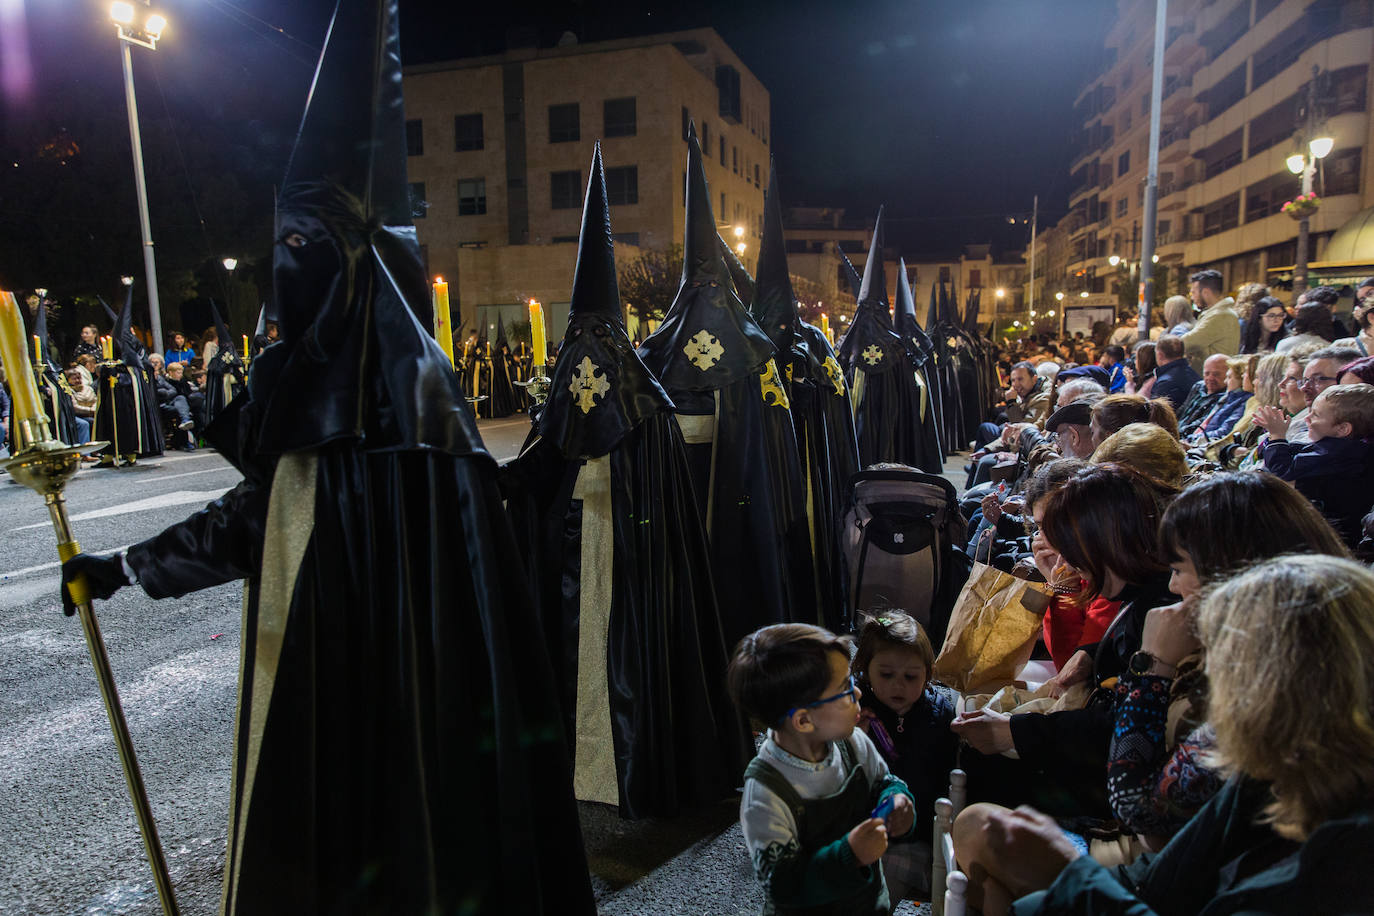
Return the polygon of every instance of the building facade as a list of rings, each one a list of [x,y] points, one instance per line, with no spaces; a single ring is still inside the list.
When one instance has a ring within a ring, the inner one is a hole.
[[[1333,150],[1321,163],[1314,189],[1324,203],[1312,218],[1309,262],[1321,262],[1330,235],[1371,204],[1373,135],[1368,110],[1374,54],[1374,5],[1367,0],[1174,0],[1169,5],[1163,80],[1156,248],[1162,295],[1182,290],[1189,272],[1206,268],[1221,270],[1228,291],[1253,280],[1284,286],[1296,257],[1297,223],[1279,209],[1301,191],[1301,177],[1290,172],[1285,160],[1300,149],[1309,128],[1334,140]],[[1143,199],[1148,158],[1155,3],[1150,0],[1119,0],[1102,56],[1075,103],[1081,122],[1077,135],[1068,216],[1040,236],[1036,251],[1047,272],[1035,298],[1043,305],[1059,285],[1068,297],[1114,293],[1132,302],[1141,253]],[[1059,243],[1067,252],[1061,276],[1051,247]],[[1309,90],[1315,103],[1308,121]]]
[[[703,150],[713,209],[723,237],[743,247],[742,259],[751,267],[756,259],[769,161],[770,113],[768,92],[713,29],[696,30],[580,45],[569,36],[555,48],[514,48],[500,55],[409,67],[404,71],[410,182],[415,222],[430,274],[445,276],[457,292],[455,325],[470,324],[478,314],[518,321],[529,298],[540,299],[550,315],[550,337],[562,334],[571,289],[583,199],[594,142],[601,140],[618,261],[635,256],[640,249],[680,244],[683,233],[687,126],[694,121]]]

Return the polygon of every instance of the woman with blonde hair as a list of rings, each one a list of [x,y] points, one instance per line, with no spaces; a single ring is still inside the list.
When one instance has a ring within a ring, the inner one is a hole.
[[[1195,322],[1192,305],[1187,297],[1180,295],[1167,297],[1163,309],[1165,326],[1169,329],[1168,334],[1180,335],[1192,329]]]
[[[964,825],[976,830],[999,866],[998,880],[1017,900],[1011,910],[1019,916],[1041,913],[1204,913],[1214,916],[1242,913],[1374,913],[1374,886],[1367,867],[1374,858],[1374,649],[1374,572],[1344,557],[1282,556],[1218,583],[1206,593],[1198,613],[1198,635],[1206,653],[1210,692],[1208,719],[1215,734],[1215,757],[1229,780],[1157,855],[1111,871],[1079,852],[1053,819],[1028,808],[1011,811],[985,810]]]

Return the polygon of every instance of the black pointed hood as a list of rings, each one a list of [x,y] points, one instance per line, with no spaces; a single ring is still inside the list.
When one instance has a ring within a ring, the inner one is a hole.
[[[53,363],[49,355],[49,340],[46,315],[45,297],[38,295],[38,302],[34,317],[33,334],[39,338],[39,342],[43,365],[34,367],[40,371],[47,370],[56,370],[61,368]]]
[[[740,299],[715,226],[699,143],[693,126],[689,127],[686,216],[683,274],[674,302],[658,328],[640,347],[640,355],[671,396],[680,391],[710,391],[726,387],[758,371],[774,353],[773,343],[750,315]]]
[[[939,321],[939,302],[937,288],[940,284],[936,282],[932,282],[925,329],[931,333],[935,333],[935,328]]]
[[[965,329],[971,334],[977,336],[978,321],[981,303],[981,289],[969,292],[965,313]]]
[[[925,362],[929,352],[929,340],[921,329],[916,317],[914,299],[908,277],[904,259],[899,258],[896,281],[897,287],[894,308],[894,328],[905,343],[910,343],[912,347],[912,354],[919,366]]]
[[[857,271],[852,264],[843,250],[837,245],[836,250],[838,254],[849,284],[851,292],[857,302],[860,298],[862,286],[862,281]]]
[[[755,294],[756,282],[725,239],[717,235],[721,248],[721,256],[728,269],[738,297],[741,302],[748,303],[752,302]]]
[[[880,207],[875,223],[858,299],[858,310],[871,309],[886,328],[893,328],[890,302],[887,294],[885,272],[882,255],[883,247],[883,208]]]
[[[142,368],[146,351],[143,345],[134,334],[132,328],[133,285],[126,287],[126,297],[111,334],[116,357],[134,368]]]
[[[549,398],[534,423],[539,436],[556,444],[564,458],[597,458],[615,448],[628,432],[649,416],[673,409],[673,403],[634,350],[627,334],[619,293],[600,144],[595,145],[584,209],[577,261],[569,309],[569,324],[553,370]]]
[[[910,356],[907,348],[894,330],[885,285],[885,273],[882,261],[882,210],[880,207],[869,249],[858,304],[853,321],[840,346],[839,361],[851,374],[856,368],[870,374],[886,373],[901,365],[910,368]]]
[[[452,365],[432,337],[430,290],[411,220],[408,194],[397,0],[337,0],[277,207],[272,285],[280,341],[264,350],[252,366],[259,382],[250,384],[260,415],[259,450],[267,455],[312,448],[331,441],[352,441],[369,451],[426,448],[460,456],[484,451]]]
[[[210,306],[216,331],[218,348],[222,349],[226,348],[233,349],[233,341],[231,332],[218,309],[215,301],[211,298]],[[265,333],[265,321],[261,323],[264,327],[261,333]]]
[[[494,343],[494,347],[499,351],[503,347],[509,347],[504,326],[503,317],[498,313],[496,336]]]
[[[118,323],[118,316],[107,302],[101,296],[96,296],[106,315],[112,328]]]
[[[795,295],[788,270],[781,209],[778,193],[776,170],[770,160],[770,175],[764,203],[764,224],[760,248],[754,298],[750,306],[751,313],[770,338],[781,354],[790,349],[798,331],[799,319]]]

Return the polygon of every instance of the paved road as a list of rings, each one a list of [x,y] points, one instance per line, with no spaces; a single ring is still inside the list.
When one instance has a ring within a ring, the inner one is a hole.
[[[155,914],[160,912],[78,622],[60,612],[57,566],[51,530],[40,498],[0,474],[0,836],[0,914]],[[97,608],[183,913],[192,916],[216,913],[224,860],[242,589],[237,582],[204,590],[180,600],[151,601],[136,588],[125,589]],[[745,856],[733,801],[669,822],[622,822],[611,809],[592,804],[581,805],[586,842],[601,914],[756,914],[760,899]],[[122,470],[82,470],[66,490],[75,531],[86,551],[110,551],[151,536],[235,485],[240,476],[213,451],[176,453]],[[514,456],[529,427],[522,417],[481,424],[490,451],[502,460]]]

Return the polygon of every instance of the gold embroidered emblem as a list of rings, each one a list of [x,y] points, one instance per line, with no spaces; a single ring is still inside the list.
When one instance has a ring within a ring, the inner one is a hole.
[[[845,395],[845,385],[842,370],[833,355],[828,355],[823,364],[824,371],[835,390],[836,395],[841,396]]]
[[[717,363],[724,354],[724,350],[716,338],[703,329],[688,341],[683,350],[693,365],[703,371],[710,369]]]
[[[576,404],[585,415],[596,405],[598,397],[604,396],[610,389],[611,385],[604,375],[597,375],[602,370],[592,362],[588,356],[584,356],[581,362],[574,370],[574,375],[568,389],[574,394]]]
[[[766,406],[775,406],[788,409],[790,405],[786,392],[782,385],[780,377],[774,359],[769,359],[760,370],[760,381],[763,400]]]
[[[862,356],[866,363],[876,366],[883,360],[883,354],[881,349],[876,343],[868,347],[863,351]]]

